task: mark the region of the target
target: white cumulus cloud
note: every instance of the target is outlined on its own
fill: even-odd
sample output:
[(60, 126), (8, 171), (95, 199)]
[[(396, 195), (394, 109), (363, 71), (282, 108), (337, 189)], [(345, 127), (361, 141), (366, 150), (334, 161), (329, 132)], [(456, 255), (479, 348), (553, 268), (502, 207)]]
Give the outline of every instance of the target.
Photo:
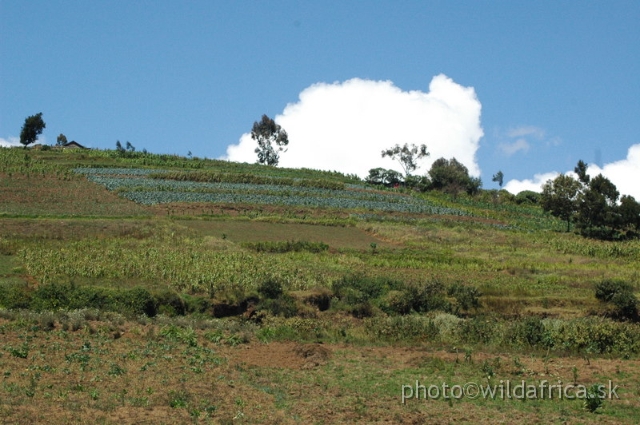
[[(589, 164), (587, 169), (588, 173), (591, 177), (601, 174), (610, 180), (617, 188), (621, 195), (630, 195), (640, 200), (640, 164), (640, 144), (634, 144), (629, 149), (626, 158), (621, 160), (606, 164), (601, 168), (594, 164)], [(536, 174), (533, 179), (520, 180), (511, 180), (505, 185), (505, 189), (512, 193), (516, 194), (523, 190), (531, 190), (539, 192), (542, 190), (542, 186), (547, 180), (555, 178), (559, 173), (557, 172), (551, 172), (543, 174)], [(567, 172), (573, 175), (573, 169)]]
[(602, 174), (614, 183), (621, 195), (629, 195), (633, 196), (640, 201), (640, 144), (635, 144), (629, 148), (626, 159), (606, 164), (601, 168), (594, 164), (589, 164), (588, 168), (588, 172), (592, 177), (597, 175)]
[(9, 137), (8, 139), (0, 138), (0, 147), (11, 147), (22, 146), (19, 142), (19, 138), (15, 137)]
[(514, 194), (516, 194), (522, 191), (528, 190), (536, 192), (541, 192), (543, 186), (546, 181), (551, 180), (556, 178), (559, 174), (558, 172), (548, 172), (550, 173), (536, 174), (534, 175), (533, 179), (517, 180), (511, 180), (505, 185), (504, 189)]
[[(280, 155), (280, 166), (287, 167), (332, 170), (366, 176), (369, 169), (379, 167), (392, 168), (402, 172), (400, 165), (391, 159), (381, 157), (381, 151), (397, 144), (426, 144), (431, 155), (421, 162), (422, 166), (414, 174), (425, 173), (433, 161), (441, 157), (450, 158), (454, 157), (469, 168), (470, 175), (479, 176), (481, 172), (475, 157), (483, 132), (480, 122), (481, 105), (472, 87), (463, 87), (441, 73), (432, 79), (427, 93), (420, 91), (403, 91), (390, 81), (374, 81), (355, 78), (344, 82), (314, 84), (301, 92), (297, 102), (289, 104), (274, 120), (289, 133), (288, 151)], [(248, 133), (242, 135), (238, 144), (228, 146), (225, 159), (241, 162), (256, 162), (255, 143)]]

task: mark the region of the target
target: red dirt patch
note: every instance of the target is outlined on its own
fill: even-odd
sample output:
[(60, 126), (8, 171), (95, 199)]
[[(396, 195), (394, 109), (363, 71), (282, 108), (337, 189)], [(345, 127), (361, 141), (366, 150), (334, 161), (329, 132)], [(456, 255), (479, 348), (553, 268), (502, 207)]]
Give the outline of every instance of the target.
[(245, 346), (238, 350), (234, 350), (233, 356), (231, 360), (234, 364), (244, 364), (261, 367), (287, 368), (290, 369), (312, 369), (325, 363), (331, 356), (331, 350), (321, 344), (302, 344), (291, 342), (272, 342), (267, 344), (253, 344)]

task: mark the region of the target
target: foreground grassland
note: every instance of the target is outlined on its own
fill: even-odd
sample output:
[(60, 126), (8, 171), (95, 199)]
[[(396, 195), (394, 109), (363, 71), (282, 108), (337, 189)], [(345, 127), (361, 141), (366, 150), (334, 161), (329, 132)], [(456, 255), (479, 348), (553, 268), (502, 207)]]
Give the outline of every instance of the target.
[[(0, 374), (0, 415), (6, 423), (305, 423), (637, 423), (640, 419), (640, 327), (636, 322), (613, 320), (612, 307), (596, 300), (593, 287), (605, 279), (626, 281), (637, 294), (640, 282), (639, 242), (600, 242), (561, 232), (565, 225), (542, 214), (538, 207), (503, 203), (498, 195), (455, 199), (434, 193), (416, 194), (370, 188), (346, 175), (308, 170), (292, 170), (168, 156), (92, 151), (33, 151), (0, 149)], [(619, 386), (619, 399), (605, 400), (594, 414), (579, 400), (411, 399), (402, 404), (402, 387), (417, 382), (428, 385), (494, 384), (507, 380), (539, 385), (541, 381), (589, 386), (610, 381)]]

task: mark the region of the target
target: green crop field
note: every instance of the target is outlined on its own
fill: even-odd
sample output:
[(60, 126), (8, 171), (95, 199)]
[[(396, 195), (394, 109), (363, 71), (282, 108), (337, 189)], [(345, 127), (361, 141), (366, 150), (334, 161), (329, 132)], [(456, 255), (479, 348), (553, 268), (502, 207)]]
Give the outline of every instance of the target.
[[(601, 241), (564, 231), (567, 224), (543, 212), (537, 204), (521, 204), (487, 191), (473, 196), (372, 187), (352, 176), (316, 170), (298, 170), (165, 155), (85, 150), (76, 151), (0, 149), (0, 396), (0, 417), (3, 423), (404, 423), (636, 423), (640, 422), (640, 327), (631, 305), (640, 292), (640, 241)], [(503, 393), (482, 397), (472, 391), (494, 387)], [(599, 385), (615, 393), (598, 397)]]

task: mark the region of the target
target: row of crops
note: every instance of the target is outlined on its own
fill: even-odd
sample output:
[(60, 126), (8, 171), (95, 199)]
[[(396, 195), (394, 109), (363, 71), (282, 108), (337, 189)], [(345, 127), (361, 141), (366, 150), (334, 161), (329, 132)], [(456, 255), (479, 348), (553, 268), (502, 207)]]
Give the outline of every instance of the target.
[(462, 210), (433, 205), (424, 200), (418, 199), (408, 195), (390, 192), (386, 193), (369, 189), (362, 186), (347, 185), (344, 189), (331, 189), (316, 187), (310, 187), (298, 184), (293, 185), (242, 183), (186, 181), (159, 178), (158, 174), (162, 170), (109, 168), (80, 168), (75, 171), (84, 175), (91, 181), (104, 186), (111, 191), (116, 191), (120, 196), (141, 204), (148, 205), (183, 202), (206, 203), (234, 203), (352, 209), (362, 209), (376, 211), (431, 214), (469, 215)]

